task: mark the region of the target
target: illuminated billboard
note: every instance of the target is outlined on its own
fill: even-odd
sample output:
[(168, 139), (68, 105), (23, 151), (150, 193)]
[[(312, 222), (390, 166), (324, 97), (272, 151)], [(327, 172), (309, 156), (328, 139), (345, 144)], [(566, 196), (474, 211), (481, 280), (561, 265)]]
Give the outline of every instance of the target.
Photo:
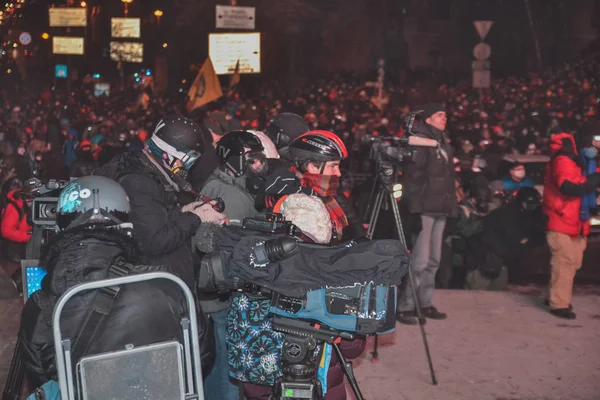
[(112, 41), (114, 42), (110, 42), (110, 56), (113, 61), (117, 61), (139, 63), (143, 62), (143, 44), (135, 42), (116, 42)]
[(140, 30), (140, 18), (111, 18), (111, 36), (114, 38), (140, 38), (141, 35)]
[(237, 33), (209, 34), (209, 55), (217, 74), (233, 74), (235, 70), (236, 64), (239, 59), (239, 73), (243, 74), (256, 73), (261, 73), (260, 52), (260, 33), (255, 32), (253, 33)]

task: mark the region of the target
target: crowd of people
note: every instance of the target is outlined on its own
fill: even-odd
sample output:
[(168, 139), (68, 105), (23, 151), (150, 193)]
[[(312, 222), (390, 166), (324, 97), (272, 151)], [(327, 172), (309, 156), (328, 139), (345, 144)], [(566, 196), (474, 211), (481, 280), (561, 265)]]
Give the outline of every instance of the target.
[[(24, 92), (17, 97), (6, 94), (0, 120), (2, 233), (6, 272), (18, 281), (19, 266), (32, 230), (29, 214), (33, 197), (27, 183), (33, 177), (41, 180), (79, 178), (62, 190), (57, 207), (58, 236), (42, 257), (49, 272), (40, 291), (27, 302), (20, 331), (30, 383), (38, 385), (56, 377), (49, 320), (53, 303), (71, 285), (108, 276), (123, 259), (134, 274), (148, 265), (179, 275), (196, 293), (199, 250), (191, 244), (211, 236), (210, 231), (224, 225), (235, 225), (266, 211), (285, 212), (302, 230), (302, 241), (329, 245), (362, 239), (367, 234), (366, 216), (359, 214), (361, 187), (345, 188), (341, 179), (344, 173), (374, 173), (365, 138), (413, 135), (435, 141), (436, 147), (418, 148), (398, 169), (404, 186), (403, 205), (411, 223), (406, 231), (412, 250), (413, 283), (424, 318), (442, 320), (448, 316), (431, 303), (444, 251), (452, 254), (449, 280), (457, 287), (482, 290), (503, 290), (518, 254), (526, 248), (547, 242), (552, 252), (549, 312), (560, 318), (575, 319), (570, 302), (574, 275), (580, 265), (600, 177), (595, 171), (600, 93), (597, 62), (580, 62), (521, 78), (497, 79), (489, 90), (478, 93), (461, 84), (431, 87), (422, 82), (386, 86), (383, 98), (377, 96), (373, 85), (354, 77), (338, 77), (288, 90), (272, 82), (231, 91), (226, 97), (184, 117), (184, 98), (153, 96), (150, 88), (133, 87), (97, 97), (88, 84), (67, 95), (52, 87), (35, 95)], [(223, 293), (198, 293), (203, 365), (213, 367), (204, 380), (207, 398), (239, 399), (241, 381), (245, 398), (268, 398), (281, 370), (259, 371), (264, 352), (281, 350), (282, 338), (272, 331), (267, 313), (252, 312), (266, 308), (264, 300), (249, 301)], [(506, 154), (551, 154), (543, 200), (522, 162), (513, 162), (506, 172), (498, 167)], [(117, 312), (86, 348), (102, 353), (140, 340), (126, 335), (110, 337), (109, 327), (128, 317)], [(416, 324), (416, 304), (407, 280), (401, 288), (396, 319), (403, 324)], [(327, 399), (346, 398), (338, 357), (333, 354), (327, 380)], [(157, 340), (170, 334), (151, 328), (156, 311), (172, 320), (175, 308), (138, 312), (139, 325), (148, 327), (145, 339)], [(69, 327), (73, 336), (95, 298), (91, 297), (79, 306)], [(354, 359), (364, 350), (365, 340), (343, 341), (344, 356)], [(418, 110), (418, 122), (406, 133), (402, 121), (408, 112)], [(321, 210), (320, 223), (304, 223), (302, 214)], [(178, 297), (164, 288), (165, 304), (178, 304)], [(249, 345), (258, 337), (265, 339), (260, 346)], [(579, 209), (587, 211), (587, 219), (580, 217)], [(222, 199), (224, 208), (210, 199)]]

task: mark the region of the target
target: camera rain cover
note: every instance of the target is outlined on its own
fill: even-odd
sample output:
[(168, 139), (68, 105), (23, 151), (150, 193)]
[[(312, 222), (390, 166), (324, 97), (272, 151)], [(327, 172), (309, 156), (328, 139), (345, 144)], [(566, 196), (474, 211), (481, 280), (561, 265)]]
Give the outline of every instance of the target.
[(366, 241), (333, 247), (300, 243), (299, 251), (290, 257), (279, 261), (269, 263), (262, 267), (252, 267), (250, 260), (257, 246), (266, 241), (277, 237), (233, 227), (228, 227), (221, 230), (215, 235), (214, 242), (218, 250), (230, 253), (230, 261), (227, 274), (229, 279), (238, 278), (290, 297), (302, 297), (309, 291), (321, 288), (353, 286), (357, 284), (370, 284), (388, 286), (398, 286), (407, 271), (409, 257), (400, 242), (396, 240), (388, 240)]

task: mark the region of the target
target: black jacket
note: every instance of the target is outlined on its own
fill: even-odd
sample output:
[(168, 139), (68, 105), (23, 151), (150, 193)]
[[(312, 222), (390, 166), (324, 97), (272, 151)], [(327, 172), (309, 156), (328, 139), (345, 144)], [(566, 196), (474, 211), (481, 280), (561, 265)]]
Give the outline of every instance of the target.
[[(133, 226), (138, 245), (143, 255), (153, 264), (165, 265), (181, 276), (190, 287), (194, 287), (194, 261), (191, 245), (191, 239), (202, 221), (193, 213), (181, 213), (178, 197), (178, 187), (167, 175), (151, 162), (148, 155), (141, 151), (124, 153), (119, 159), (116, 178), (126, 191), (130, 201)], [(112, 161), (104, 167), (111, 168)]]
[(416, 136), (437, 140), (439, 144), (439, 148), (423, 147), (412, 147), (414, 154), (411, 160), (407, 160), (405, 165), (403, 182), (404, 186), (404, 197), (408, 203), (409, 213), (437, 216), (457, 217), (458, 211), (454, 184), (455, 178), (453, 163), (453, 152), (443, 132), (425, 123), (414, 125), (413, 132)]
[[(42, 290), (35, 292), (26, 303), (23, 309), (19, 334), (26, 371), (31, 384), (38, 386), (50, 379), (56, 379), (55, 352), (52, 330), (52, 316), (54, 307), (61, 295), (68, 289), (78, 284), (107, 278), (109, 267), (120, 259), (135, 263), (137, 256), (137, 247), (131, 238), (116, 231), (109, 232), (100, 230), (90, 231), (81, 230), (60, 235), (43, 263), (49, 272), (42, 282)], [(173, 339), (181, 340), (180, 316), (187, 315), (184, 299), (180, 289), (170, 282), (152, 281), (122, 286), (109, 315), (103, 321), (86, 354), (95, 354), (123, 349), (126, 344), (144, 345)], [(76, 338), (96, 295), (94, 291), (81, 294), (67, 303), (64, 309), (61, 325), (63, 338)], [(214, 357), (214, 338), (207, 317), (198, 309), (199, 338), (203, 369), (210, 370)], [(158, 271), (171, 272), (166, 267), (134, 265), (130, 274)]]

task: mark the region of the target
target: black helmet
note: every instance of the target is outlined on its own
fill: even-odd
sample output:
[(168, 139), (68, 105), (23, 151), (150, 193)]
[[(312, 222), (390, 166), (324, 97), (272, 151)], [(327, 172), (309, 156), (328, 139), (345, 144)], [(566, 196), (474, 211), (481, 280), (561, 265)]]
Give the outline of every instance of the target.
[(332, 161), (337, 161), (345, 159), (348, 155), (347, 149), (341, 139), (334, 133), (322, 130), (316, 130), (305, 133), (293, 140), (283, 153), (294, 162), (311, 161), (325, 162)]
[[(234, 131), (228, 133), (216, 143), (216, 151), (221, 163), (236, 177), (242, 176), (246, 172), (247, 167), (251, 167), (256, 174), (264, 174), (266, 171), (266, 156), (262, 153), (264, 149), (259, 139), (254, 135), (247, 131)], [(255, 167), (253, 166), (257, 161), (261, 163)]]
[(516, 203), (520, 205), (524, 209), (527, 211), (533, 211), (540, 207), (542, 202), (542, 198), (539, 192), (535, 188), (531, 187), (522, 187), (517, 193), (515, 197)]
[(61, 230), (70, 229), (83, 225), (96, 226), (117, 226), (121, 228), (131, 228), (130, 210), (131, 211), (129, 200), (124, 189), (115, 181), (109, 178), (101, 176), (86, 176), (70, 182), (60, 193), (57, 209), (57, 224)]
[(275, 144), (278, 149), (289, 145), (294, 139), (310, 130), (308, 123), (300, 116), (292, 113), (282, 113), (273, 118), (268, 125), (266, 132), (269, 137)]
[(202, 135), (206, 135), (205, 128), (200, 126), (190, 119), (180, 116), (170, 116), (162, 119), (157, 125), (148, 143), (151, 152), (157, 157), (165, 161), (171, 168), (174, 173), (182, 168), (177, 167), (176, 160), (182, 161), (185, 171), (189, 171), (193, 165), (205, 150), (204, 143)]

